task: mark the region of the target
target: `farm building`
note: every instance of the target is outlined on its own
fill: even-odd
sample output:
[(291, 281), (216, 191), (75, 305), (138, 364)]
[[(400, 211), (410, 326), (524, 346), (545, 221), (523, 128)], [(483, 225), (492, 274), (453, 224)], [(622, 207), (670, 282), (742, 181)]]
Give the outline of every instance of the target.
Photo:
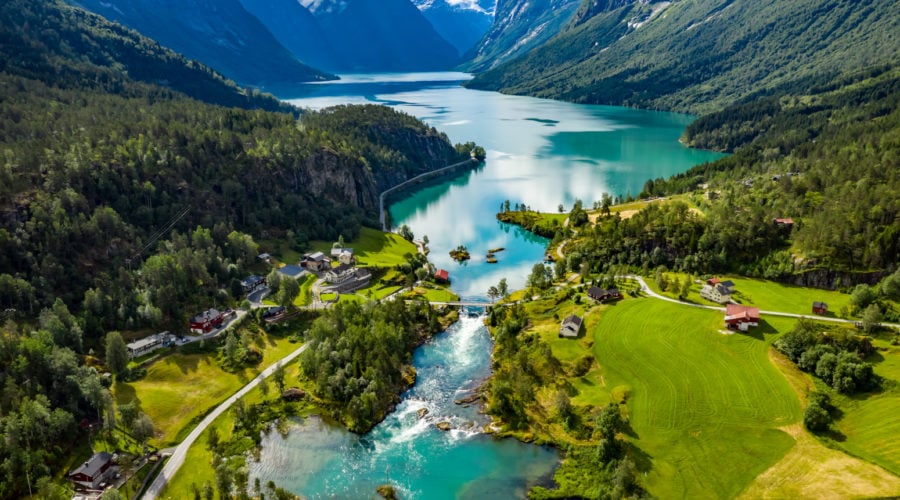
[(621, 298), (621, 294), (616, 288), (612, 288), (607, 290), (595, 286), (591, 286), (588, 291), (588, 296), (592, 299), (596, 301), (600, 302), (608, 300), (617, 300)]
[(823, 302), (814, 301), (812, 305), (812, 313), (819, 315), (826, 315), (828, 311), (828, 304)]
[(206, 333), (220, 326), (223, 322), (225, 318), (225, 314), (215, 309), (209, 309), (195, 316), (190, 319), (190, 329), (197, 332)]
[(565, 318), (562, 323), (559, 332), (559, 338), (573, 338), (579, 335), (582, 325), (582, 318), (574, 314)]
[(167, 331), (158, 333), (136, 341), (127, 344), (128, 356), (132, 359), (154, 351), (160, 348), (170, 345), (175, 342), (175, 337)]
[(731, 299), (731, 295), (727, 287), (722, 283), (717, 283), (714, 285), (707, 283), (702, 288), (700, 292), (701, 297), (717, 303), (728, 303)]
[(443, 269), (440, 269), (434, 273), (434, 279), (440, 282), (449, 282), (449, 275), (448, 271)]
[(259, 289), (266, 285), (266, 278), (262, 276), (256, 275), (251, 275), (241, 281), (241, 285), (244, 293), (250, 293)]
[(353, 248), (341, 247), (336, 247), (331, 249), (331, 256), (332, 260), (336, 260), (342, 264), (350, 265), (355, 262), (354, 256), (354, 252)]
[(731, 329), (735, 329), (746, 332), (751, 327), (755, 327), (759, 325), (760, 316), (759, 309), (755, 307), (744, 306), (737, 304), (727, 304), (724, 321), (727, 328)]
[(305, 255), (300, 264), (308, 270), (314, 272), (321, 272), (329, 269), (332, 261), (321, 252), (316, 252), (314, 253)]
[(100, 452), (95, 454), (87, 461), (83, 463), (76, 469), (68, 475), (69, 480), (73, 483), (76, 489), (90, 489), (94, 490), (99, 489), (101, 484), (110, 480), (114, 475), (117, 470), (112, 454), (105, 452)]

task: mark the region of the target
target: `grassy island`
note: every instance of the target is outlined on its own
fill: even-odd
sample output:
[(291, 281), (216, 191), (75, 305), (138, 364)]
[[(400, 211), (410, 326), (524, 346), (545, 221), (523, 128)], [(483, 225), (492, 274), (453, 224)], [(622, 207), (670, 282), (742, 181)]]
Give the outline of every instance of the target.
[(470, 254), (467, 248), (463, 245), (459, 245), (456, 249), (450, 251), (450, 257), (459, 262), (462, 262), (470, 259)]

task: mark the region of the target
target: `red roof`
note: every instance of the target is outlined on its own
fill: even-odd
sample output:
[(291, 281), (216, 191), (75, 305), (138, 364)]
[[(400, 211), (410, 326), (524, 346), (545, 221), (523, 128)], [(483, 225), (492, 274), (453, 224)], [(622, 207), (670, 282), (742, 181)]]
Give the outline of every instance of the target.
[(435, 278), (443, 280), (448, 280), (449, 278), (449, 272), (443, 269), (439, 269), (435, 274)]
[(739, 305), (730, 303), (726, 305), (725, 321), (738, 321), (759, 322), (760, 317), (759, 308)]
[(707, 280), (707, 283), (711, 285), (715, 285), (719, 283), (720, 283), (720, 279), (716, 277), (714, 277), (712, 278)]

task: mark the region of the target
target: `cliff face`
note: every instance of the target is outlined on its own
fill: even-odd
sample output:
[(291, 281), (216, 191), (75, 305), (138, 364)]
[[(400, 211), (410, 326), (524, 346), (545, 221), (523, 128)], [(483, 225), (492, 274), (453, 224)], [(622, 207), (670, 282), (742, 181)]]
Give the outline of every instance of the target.
[(323, 149), (308, 157), (302, 166), (301, 181), (306, 190), (339, 204), (349, 204), (369, 211), (378, 209), (378, 192), (375, 179), (365, 163), (357, 158), (350, 158), (329, 149)]

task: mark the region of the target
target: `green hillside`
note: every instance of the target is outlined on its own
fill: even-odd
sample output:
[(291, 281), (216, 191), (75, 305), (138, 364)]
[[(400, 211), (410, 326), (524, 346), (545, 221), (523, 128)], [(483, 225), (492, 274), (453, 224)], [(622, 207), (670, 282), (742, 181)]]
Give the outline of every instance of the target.
[(880, 64), (897, 62), (900, 54), (898, 31), (898, 11), (891, 2), (868, 0), (853, 2), (842, 0), (802, 0), (787, 2), (772, 0), (687, 0), (672, 2), (598, 2), (586, 0), (575, 23), (547, 43), (522, 57), (479, 75), (468, 86), (584, 103), (614, 104), (705, 113), (749, 97), (806, 88), (813, 82), (825, 82), (841, 74)]
[(167, 90), (173, 90), (202, 101), (231, 107), (258, 108), (274, 111), (296, 111), (273, 97), (242, 89), (204, 65), (187, 59), (152, 40), (118, 24), (58, 0), (36, 2), (24, 0), (9, 0), (0, 6), (0, 70), (8, 74), (39, 80), (49, 85), (69, 89), (97, 90), (122, 95), (163, 97)]

